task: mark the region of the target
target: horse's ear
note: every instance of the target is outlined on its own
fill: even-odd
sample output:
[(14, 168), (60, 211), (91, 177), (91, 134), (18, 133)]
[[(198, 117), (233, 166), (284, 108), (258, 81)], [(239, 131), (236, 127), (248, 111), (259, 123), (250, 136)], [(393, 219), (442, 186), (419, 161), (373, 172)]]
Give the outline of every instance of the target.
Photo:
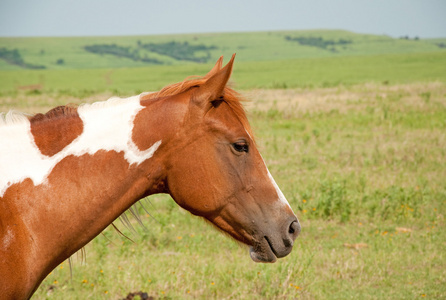
[(205, 78), (209, 78), (216, 73), (222, 68), (223, 56), (221, 56), (217, 61), (215, 65), (204, 77)]
[[(198, 90), (194, 93), (193, 98), (194, 103), (203, 108), (207, 106), (211, 102), (220, 98), (223, 96), (225, 87), (231, 75), (232, 71), (235, 55), (234, 53), (231, 59), (226, 66), (219, 70), (214, 74), (210, 76), (208, 80), (198, 88)], [(219, 64), (220, 60), (219, 60), (213, 70), (217, 68)]]

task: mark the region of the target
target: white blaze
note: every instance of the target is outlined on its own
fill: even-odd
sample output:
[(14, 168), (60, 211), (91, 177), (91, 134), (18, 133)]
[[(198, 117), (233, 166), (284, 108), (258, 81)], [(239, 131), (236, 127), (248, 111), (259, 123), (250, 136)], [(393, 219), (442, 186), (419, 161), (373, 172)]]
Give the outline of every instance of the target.
[(148, 149), (143, 151), (139, 150), (132, 140), (133, 121), (137, 113), (144, 107), (140, 105), (140, 95), (124, 99), (116, 98), (103, 102), (80, 106), (78, 110), (79, 115), (83, 122), (83, 132), (60, 152), (50, 157), (41, 154), (33, 139), (30, 129), (30, 122), (26, 117), (11, 124), (0, 124), (0, 198), (9, 186), (29, 178), (37, 185), (44, 183), (53, 168), (64, 158), (71, 155), (78, 156), (86, 154), (94, 155), (99, 150), (123, 152), (126, 160), (131, 164), (138, 164), (152, 157), (154, 153), (160, 145), (161, 141), (157, 142)]
[(275, 188), (278, 195), (279, 201), (288, 206), (290, 206), (289, 203), (284, 195), (278, 186), (274, 179), (270, 173), (268, 169), (267, 168), (268, 174), (268, 175), (272, 183)]
[[(278, 196), (279, 201), (290, 208), (292, 210), (290, 205), (286, 198), (278, 186), (271, 174), (262, 156), (260, 155), (267, 171), (268, 176), (271, 182), (275, 188), (276, 192)], [(251, 139), (252, 140), (253, 140), (251, 136), (247, 130), (245, 128), (245, 131)]]
[(267, 172), (269, 178), (271, 182), (275, 189), (278, 196), (278, 200), (284, 205), (289, 207), (292, 210), (290, 205), (286, 198), (275, 181), (270, 172), (263, 158), (262, 156), (262, 159)]

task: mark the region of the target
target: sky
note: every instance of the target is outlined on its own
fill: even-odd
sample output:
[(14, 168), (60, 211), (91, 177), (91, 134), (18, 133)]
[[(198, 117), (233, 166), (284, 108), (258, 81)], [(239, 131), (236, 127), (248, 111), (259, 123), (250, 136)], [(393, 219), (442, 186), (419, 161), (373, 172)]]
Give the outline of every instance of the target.
[(285, 30), (330, 29), (342, 29), (360, 33), (383, 34), (395, 37), (407, 36), (425, 38), (446, 37), (446, 0), (268, 0), (102, 0), (0, 0), (0, 37), (23, 36), (104, 36), (169, 34), (186, 33), (266, 31)]

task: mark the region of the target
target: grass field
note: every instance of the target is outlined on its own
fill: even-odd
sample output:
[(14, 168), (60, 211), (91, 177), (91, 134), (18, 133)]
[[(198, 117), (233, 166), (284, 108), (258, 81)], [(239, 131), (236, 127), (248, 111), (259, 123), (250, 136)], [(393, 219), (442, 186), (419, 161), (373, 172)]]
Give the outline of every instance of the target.
[[(446, 209), (446, 84), (441, 82), (393, 85), (369, 84), (323, 88), (309, 88), (278, 90), (258, 89), (244, 92), (251, 101), (247, 105), (260, 148), (273, 174), (302, 222), (303, 230), (291, 255), (272, 265), (255, 264), (249, 258), (248, 251), (200, 220), (181, 209), (167, 196), (154, 196), (145, 205), (153, 218), (141, 211), (146, 230), (135, 223), (135, 233), (116, 223), (135, 243), (128, 241), (110, 228), (87, 246), (85, 262), (78, 256), (73, 258), (72, 277), (67, 261), (55, 269), (38, 290), (33, 299), (121, 299), (130, 292), (143, 291), (158, 298), (279, 299), (299, 298), (304, 299), (401, 299), (424, 298), (437, 299), (446, 297), (445, 217)], [(37, 111), (46, 105), (42, 94), (27, 97), (30, 111)]]
[[(182, 65), (187, 64), (198, 65), (189, 61), (176, 59), (166, 54), (155, 53), (138, 46), (147, 43), (187, 42), (191, 45), (204, 45), (213, 49), (209, 51), (209, 63), (213, 62), (222, 55), (229, 56), (234, 52), (238, 53), (237, 61), (242, 62), (251, 62), (330, 57), (362, 56), (367, 55), (424, 53), (429, 52), (440, 52), (445, 53), (446, 48), (441, 48), (437, 44), (446, 43), (446, 39), (405, 39), (393, 38), (383, 35), (371, 35), (339, 30), (310, 30), (306, 31), (283, 31), (261, 32), (193, 34), (141, 36), (91, 37), (72, 37), (0, 38), (0, 47), (10, 50), (17, 49), (25, 62), (36, 65), (40, 65), (52, 70), (71, 69), (76, 69), (137, 67), (150, 66), (149, 64), (126, 57), (119, 57), (109, 54), (100, 55), (86, 51), (83, 47), (91, 45), (115, 45), (129, 48), (131, 53), (137, 53), (142, 57), (154, 58), (167, 65)], [(334, 44), (324, 48), (312, 43), (301, 44), (292, 40), (293, 38), (318, 39)], [(0, 70), (17, 70), (23, 68), (17, 65), (9, 64), (0, 58)], [(347, 44), (337, 44), (341, 39), (348, 42)], [(194, 56), (203, 56), (202, 52), (198, 51)], [(56, 62), (63, 59), (63, 63)]]
[[(116, 225), (135, 242), (129, 241), (110, 228), (85, 247), (86, 255), (73, 255), (71, 272), (68, 260), (56, 268), (41, 285), (32, 299), (124, 299), (129, 292), (143, 291), (159, 299), (446, 299), (446, 179), (446, 53), (435, 48), (409, 51), (402, 44), (421, 42), (391, 39), (399, 48), (381, 48), (372, 53), (339, 53), (330, 55), (317, 49), (305, 56), (262, 59), (261, 50), (251, 62), (242, 52), (237, 57), (233, 77), (236, 87), (250, 100), (246, 105), (259, 147), (272, 173), (300, 220), (303, 228), (292, 254), (274, 264), (256, 264), (251, 261), (247, 250), (199, 219), (182, 210), (166, 195), (156, 195), (142, 201), (150, 214), (137, 207), (146, 229), (132, 219), (134, 232), (117, 221)], [(149, 90), (156, 90), (168, 83), (182, 80), (189, 75), (206, 73), (211, 65), (186, 63), (182, 65), (92, 69), (0, 70), (0, 111), (15, 109), (31, 113), (43, 112), (56, 105), (104, 100), (113, 95), (127, 96)], [(345, 32), (326, 32), (325, 39), (345, 38)], [(217, 36), (208, 36), (209, 45), (216, 43)], [(248, 35), (238, 34), (233, 39), (247, 40)], [(27, 85), (41, 85), (37, 88), (19, 89)], [(128, 37), (128, 43), (135, 43), (138, 37)], [(433, 47), (445, 39), (431, 40)], [(362, 39), (368, 37), (351, 35), (350, 39)], [(55, 61), (61, 51), (47, 61)], [(33, 50), (43, 46), (36, 41)]]
[[(272, 89), (304, 87), (312, 88), (359, 84), (369, 82), (389, 84), (438, 81), (446, 82), (446, 52), (433, 52), (429, 53), (401, 54), (391, 54), (372, 56), (333, 57), (300, 59), (276, 61), (242, 62), (235, 62), (233, 80), (237, 89), (267, 88)], [(193, 64), (195, 65), (141, 67), (137, 68), (102, 69), (44, 70), (32, 70), (0, 71), (0, 95), (9, 96), (14, 99), (20, 96), (19, 90), (25, 89), (27, 95), (46, 94), (54, 97), (67, 96), (82, 98), (99, 93), (105, 93), (124, 96), (136, 94), (141, 92), (158, 90), (167, 84), (180, 81), (191, 75), (203, 75), (210, 69), (211, 65)]]

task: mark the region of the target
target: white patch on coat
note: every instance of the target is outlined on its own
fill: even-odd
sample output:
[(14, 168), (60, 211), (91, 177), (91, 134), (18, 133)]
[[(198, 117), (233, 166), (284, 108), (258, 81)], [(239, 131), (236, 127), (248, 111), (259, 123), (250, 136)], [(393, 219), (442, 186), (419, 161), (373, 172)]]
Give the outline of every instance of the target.
[(6, 232), (2, 238), (2, 243), (1, 243), (3, 251), (7, 251), (14, 238), (14, 234), (13, 230), (12, 230), (8, 227), (6, 231)]
[(144, 107), (140, 105), (140, 95), (124, 99), (118, 98), (108, 99), (108, 101), (82, 105), (78, 109), (79, 115), (83, 122), (83, 133), (61, 151), (50, 157), (43, 155), (35, 144), (31, 131), (30, 122), (26, 117), (20, 118), (16, 116), (13, 121), (7, 120), (5, 116), (0, 124), (0, 198), (8, 187), (29, 177), (36, 186), (45, 182), (54, 167), (64, 158), (71, 155), (78, 156), (86, 154), (94, 155), (98, 150), (124, 152), (124, 156), (129, 164), (138, 164), (152, 157), (162, 142), (157, 142), (148, 149), (143, 151), (139, 150), (132, 140), (133, 121), (137, 113)]

